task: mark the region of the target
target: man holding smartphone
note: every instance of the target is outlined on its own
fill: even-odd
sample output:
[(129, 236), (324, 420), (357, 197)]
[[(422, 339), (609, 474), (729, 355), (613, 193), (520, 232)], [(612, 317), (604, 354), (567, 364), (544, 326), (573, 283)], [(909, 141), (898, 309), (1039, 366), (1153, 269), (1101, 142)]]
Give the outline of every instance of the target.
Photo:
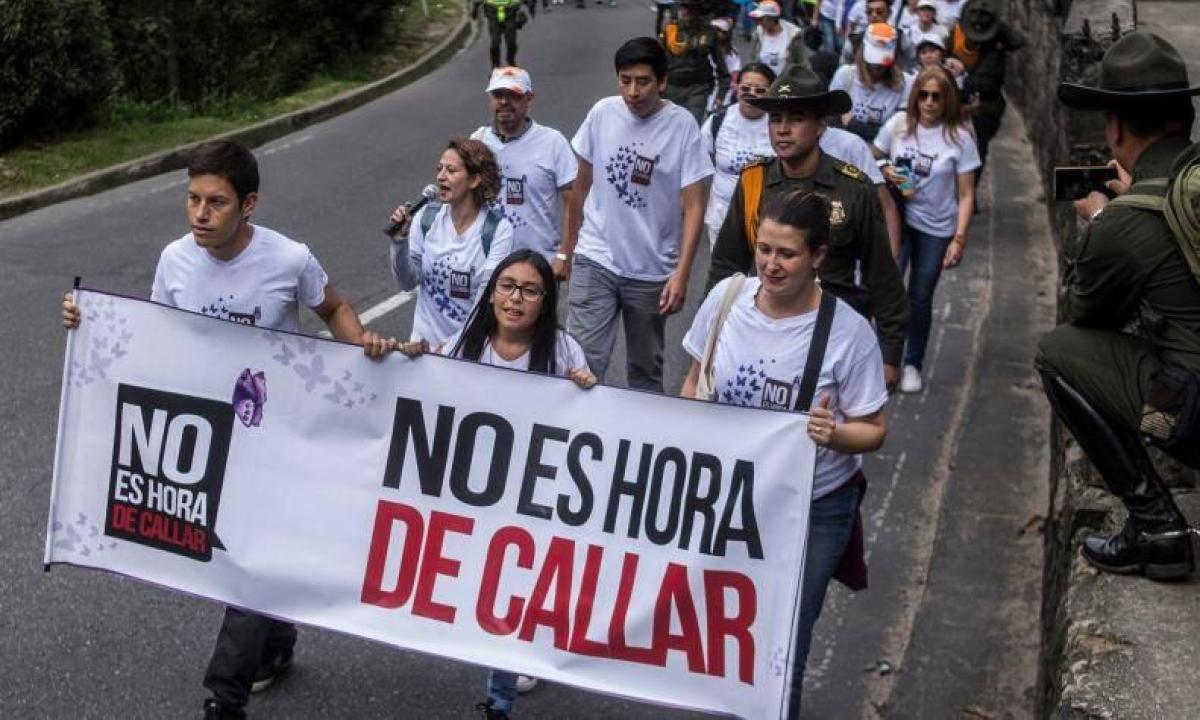
[[(1173, 46), (1149, 32), (1128, 33), (1110, 48), (1101, 61), (1099, 87), (1062, 83), (1058, 98), (1070, 108), (1105, 112), (1105, 137), (1116, 164), (1132, 171), (1132, 187), (1110, 180), (1109, 189), (1128, 193), (1110, 202), (1105, 194), (1094, 190), (1074, 203), (1078, 214), (1089, 223), (1075, 257), (1068, 258), (1060, 309), (1064, 323), (1041, 339), (1036, 363), (1051, 405), (1128, 513), (1123, 529), (1113, 536), (1093, 534), (1083, 540), (1082, 555), (1091, 565), (1108, 572), (1146, 575), (1153, 579), (1178, 579), (1193, 573), (1194, 561), (1188, 523), (1149, 459), (1144, 444), (1148, 439), (1187, 464), (1200, 465), (1200, 428), (1182, 400), (1200, 391), (1200, 285), (1163, 214), (1135, 204), (1155, 192), (1161, 200), (1166, 185), (1147, 181), (1168, 179), (1178, 160), (1196, 162), (1197, 146), (1189, 146), (1188, 134), (1195, 118), (1190, 96), (1200, 94), (1200, 85), (1190, 85), (1183, 59)], [(1136, 322), (1137, 333), (1125, 332)]]

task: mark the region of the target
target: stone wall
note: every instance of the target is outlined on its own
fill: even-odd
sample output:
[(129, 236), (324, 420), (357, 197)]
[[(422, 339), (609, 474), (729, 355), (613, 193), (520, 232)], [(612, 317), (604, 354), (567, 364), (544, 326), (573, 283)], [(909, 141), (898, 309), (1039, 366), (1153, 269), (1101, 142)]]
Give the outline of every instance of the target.
[[(1097, 573), (1078, 557), (1078, 538), (1087, 530), (1115, 531), (1125, 516), (1118, 502), (1102, 490), (1095, 470), (1057, 422), (1051, 432), (1052, 451), (1050, 497), (1046, 516), (1041, 650), (1036, 713), (1041, 718), (1200, 718), (1200, 686), (1194, 680), (1200, 633), (1200, 593), (1194, 582), (1170, 585)], [(1070, 204), (1053, 202), (1052, 169), (1057, 165), (1091, 165), (1106, 162), (1102, 114), (1070, 112), (1056, 101), (1058, 79), (1094, 84), (1098, 60), (1114, 41), (1136, 26), (1136, 9), (1132, 0), (1009, 0), (1009, 22), (1027, 36), (1028, 47), (1013, 56), (1008, 72), (1007, 95), (1024, 116), (1041, 173), (1046, 206), (1058, 252), (1070, 254), (1077, 247), (1081, 226)], [(1196, 473), (1160, 461), (1165, 477), (1178, 488), (1194, 488)], [(1176, 497), (1191, 518), (1200, 515), (1200, 498), (1186, 491)]]

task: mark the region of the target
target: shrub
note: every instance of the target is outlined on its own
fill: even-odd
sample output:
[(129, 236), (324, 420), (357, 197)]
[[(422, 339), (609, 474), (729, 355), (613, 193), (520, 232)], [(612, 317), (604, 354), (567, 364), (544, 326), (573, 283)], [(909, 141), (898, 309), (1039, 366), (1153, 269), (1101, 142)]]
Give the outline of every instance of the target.
[(112, 61), (112, 47), (104, 8), (100, 0), (7, 0), (0, 4), (0, 124), (0, 151), (25, 138), (84, 126), (93, 121), (113, 90), (116, 78)]

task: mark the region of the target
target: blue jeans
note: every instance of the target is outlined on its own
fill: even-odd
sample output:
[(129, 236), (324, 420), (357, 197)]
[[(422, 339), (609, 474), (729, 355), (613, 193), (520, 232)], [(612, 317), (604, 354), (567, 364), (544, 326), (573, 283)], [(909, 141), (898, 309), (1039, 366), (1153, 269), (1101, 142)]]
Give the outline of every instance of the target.
[(848, 482), (837, 489), (812, 503), (810, 513), (808, 540), (801, 590), (801, 607), (792, 660), (791, 692), (788, 717), (797, 718), (800, 709), (801, 693), (805, 667), (811, 644), (813, 628), (820, 614), (829, 583), (837, 569), (850, 538), (859, 501), (859, 488)]
[(835, 21), (828, 18), (822, 15), (819, 20), (819, 26), (822, 33), (823, 40), (821, 49), (825, 51), (833, 53), (840, 56), (843, 42), (843, 38), (837, 30)]
[(953, 237), (938, 237), (921, 232), (905, 224), (902, 234), (902, 244), (898, 265), (902, 278), (911, 259), (912, 269), (908, 277), (908, 291), (910, 306), (909, 327), (903, 363), (921, 369), (932, 324), (932, 303), (935, 291), (942, 269), (943, 257)]
[(511, 714), (514, 701), (517, 695), (517, 684), (518, 674), (492, 668), (489, 672), (487, 683), (487, 702), (490, 707), (506, 714)]

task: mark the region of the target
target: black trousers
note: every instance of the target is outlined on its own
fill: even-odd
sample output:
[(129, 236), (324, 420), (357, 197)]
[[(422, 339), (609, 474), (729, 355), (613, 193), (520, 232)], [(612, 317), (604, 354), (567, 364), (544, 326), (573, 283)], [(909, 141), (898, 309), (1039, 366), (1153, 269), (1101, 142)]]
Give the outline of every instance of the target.
[(501, 47), (502, 38), (506, 46), (506, 65), (512, 66), (516, 65), (518, 21), (520, 7), (516, 6), (507, 8), (504, 22), (499, 22), (497, 9), (490, 5), (484, 5), (483, 9), (487, 22), (490, 41), (490, 55), (492, 68), (500, 67)]
[(998, 132), (1006, 106), (1006, 101), (1002, 98), (983, 102), (979, 110), (973, 114), (972, 121), (976, 136), (976, 141), (981, 163), (980, 167), (975, 174), (975, 184), (978, 185), (986, 164), (989, 144)]
[(298, 634), (294, 625), (231, 607), (227, 607), (214, 650), (205, 674), (204, 685), (218, 701), (227, 706), (242, 707), (248, 702), (252, 684), (260, 667), (280, 654), (291, 654)]

